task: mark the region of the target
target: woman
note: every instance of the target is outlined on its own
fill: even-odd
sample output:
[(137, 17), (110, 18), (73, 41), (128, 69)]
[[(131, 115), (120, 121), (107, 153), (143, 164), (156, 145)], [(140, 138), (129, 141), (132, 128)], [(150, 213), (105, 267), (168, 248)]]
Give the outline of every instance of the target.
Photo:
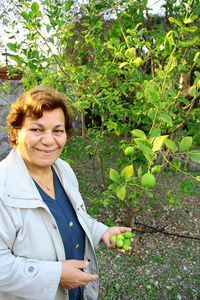
[(0, 300), (32, 299), (37, 300), (87, 299), (96, 300), (98, 293), (98, 277), (97, 262), (94, 249), (101, 239), (109, 248), (115, 248), (115, 241), (110, 244), (109, 239), (111, 235), (120, 233), (132, 229), (124, 227), (108, 227), (87, 215), (84, 203), (78, 190), (77, 180), (70, 166), (59, 158), (66, 141), (67, 135), (72, 128), (71, 120), (64, 96), (47, 87), (38, 86), (19, 97), (13, 105), (8, 117), (9, 137), (13, 148), (9, 155), (0, 164)]

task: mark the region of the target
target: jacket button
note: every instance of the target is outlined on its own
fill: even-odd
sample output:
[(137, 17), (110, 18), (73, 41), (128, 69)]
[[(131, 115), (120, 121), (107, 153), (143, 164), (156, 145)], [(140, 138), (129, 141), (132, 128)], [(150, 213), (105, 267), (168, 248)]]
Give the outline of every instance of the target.
[(79, 246), (79, 244), (78, 244), (75, 246), (76, 250)]
[(28, 269), (28, 270), (30, 273), (34, 272), (34, 267), (32, 266), (31, 265)]
[(64, 295), (67, 295), (67, 291), (65, 290), (63, 290)]
[(84, 205), (82, 203), (81, 207), (84, 212), (85, 210)]
[(72, 227), (73, 226), (73, 222), (71, 222), (73, 221), (69, 222), (69, 226)]

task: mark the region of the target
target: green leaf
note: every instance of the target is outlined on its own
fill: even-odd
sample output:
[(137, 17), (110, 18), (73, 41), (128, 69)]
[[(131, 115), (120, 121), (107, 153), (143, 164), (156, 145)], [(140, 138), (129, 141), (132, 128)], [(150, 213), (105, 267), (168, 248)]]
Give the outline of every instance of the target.
[(123, 186), (118, 186), (116, 189), (116, 193), (117, 197), (121, 200), (125, 200), (124, 199), (126, 195), (126, 188)]
[(36, 65), (30, 61), (28, 65), (32, 72), (34, 73), (36, 71), (37, 67), (37, 65)]
[(196, 179), (198, 181), (200, 181), (200, 176), (197, 176)]
[(16, 53), (17, 53), (17, 47), (15, 42), (15, 44), (11, 43), (7, 43), (7, 47), (12, 51)]
[(157, 91), (151, 88), (147, 88), (146, 90), (145, 88), (145, 95), (147, 99), (151, 104), (156, 105), (159, 103), (159, 97)]
[(146, 195), (151, 198), (153, 198), (154, 195), (148, 191), (146, 189), (145, 191)]
[(197, 93), (196, 86), (195, 88), (194, 86), (190, 88), (189, 93), (192, 97), (196, 97), (195, 96)]
[(165, 142), (166, 146), (172, 150), (174, 153), (175, 151), (175, 145), (173, 141), (169, 139), (166, 139)]
[(168, 136), (169, 135), (164, 135), (166, 136), (160, 136), (155, 139), (153, 145), (152, 151), (155, 152), (161, 149), (164, 143)]
[(37, 14), (39, 10), (39, 4), (36, 2), (35, 2), (31, 5), (31, 9), (34, 14)]
[(110, 169), (110, 174), (109, 172), (110, 179), (114, 181), (115, 182), (120, 183), (121, 181), (120, 180), (120, 176), (118, 172), (114, 169)]
[(166, 35), (164, 42), (164, 50), (167, 55), (171, 55), (172, 47), (170, 38), (167, 36)]
[(189, 155), (189, 156), (194, 162), (199, 163), (200, 163), (200, 152), (196, 150), (194, 150), (190, 152)]
[(124, 66), (128, 64), (128, 62), (124, 62), (120, 64), (119, 68), (123, 68)]
[(134, 140), (140, 149), (143, 153), (143, 154), (146, 158), (148, 161), (152, 161), (153, 157), (153, 152), (150, 148), (150, 144), (149, 146), (147, 146), (148, 144), (147, 140), (139, 139), (141, 138), (138, 138), (134, 139)]
[(188, 24), (193, 22), (194, 21), (190, 18), (187, 18), (189, 19), (185, 19), (184, 22), (183, 20), (184, 24)]
[(130, 166), (126, 166), (121, 172), (121, 177), (124, 182), (125, 182), (130, 179), (133, 175), (134, 169), (133, 170), (133, 165), (128, 165)]
[(200, 55), (200, 52), (197, 52), (195, 55), (195, 56), (193, 60), (195, 62), (196, 62)]
[(117, 129), (117, 123), (110, 121), (109, 121), (104, 124), (110, 129)]
[(146, 135), (145, 134), (142, 130), (138, 129), (134, 129), (136, 130), (132, 130), (131, 133), (137, 137), (144, 138), (146, 138)]
[(153, 121), (155, 118), (155, 114), (156, 116), (155, 111), (155, 109), (154, 108), (150, 108), (150, 109), (147, 114), (149, 118)]
[(182, 139), (179, 146), (179, 151), (181, 152), (186, 150), (190, 148), (192, 144), (193, 139), (191, 138), (193, 137), (186, 137)]
[(143, 172), (141, 165), (138, 169), (138, 177), (140, 178), (142, 176)]
[(186, 27), (185, 26), (184, 31), (190, 32), (194, 32), (199, 29), (198, 28), (197, 26), (189, 26), (191, 27)]
[(179, 47), (185, 48), (194, 46), (198, 41), (196, 37), (195, 37), (190, 40), (182, 41), (179, 43)]
[(53, 37), (49, 37), (49, 41), (54, 45), (54, 38)]
[(100, 85), (100, 87), (108, 87), (109, 86), (109, 82), (101, 82)]
[(169, 21), (172, 23), (176, 23), (179, 27), (182, 27), (182, 23), (174, 18), (173, 17), (169, 17)]
[(69, 11), (71, 7), (74, 3), (74, 1), (68, 1), (70, 2), (66, 1), (65, 2), (65, 10), (68, 11)]
[(159, 128), (154, 128), (151, 133), (150, 135), (150, 139), (151, 138), (159, 137), (161, 134), (161, 129)]
[(176, 172), (180, 169), (181, 165), (181, 162), (177, 159), (176, 159), (171, 163), (175, 166), (173, 167), (172, 165), (172, 169), (175, 173)]
[(90, 102), (88, 101), (78, 101), (80, 102), (73, 103), (73, 106), (76, 108), (81, 108), (86, 109), (90, 108)]
[(167, 123), (172, 126), (172, 120), (170, 116), (166, 114), (161, 114), (161, 116), (160, 114), (158, 118), (165, 122), (166, 123)]

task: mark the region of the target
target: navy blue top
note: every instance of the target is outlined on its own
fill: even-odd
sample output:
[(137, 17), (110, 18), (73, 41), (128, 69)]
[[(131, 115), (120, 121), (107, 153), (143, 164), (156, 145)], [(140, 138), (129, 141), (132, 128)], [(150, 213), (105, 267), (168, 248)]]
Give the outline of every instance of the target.
[[(41, 187), (37, 183), (34, 179), (34, 181), (43, 200), (47, 205), (54, 217), (58, 226), (62, 239), (64, 246), (66, 258), (67, 260), (72, 259), (80, 260), (84, 260), (85, 237), (85, 233), (80, 224), (78, 220), (75, 212), (73, 207), (66, 194), (59, 180), (57, 175), (53, 169), (54, 178), (55, 196), (55, 200), (45, 193)], [(82, 287), (69, 290), (69, 300), (77, 300), (81, 299)]]

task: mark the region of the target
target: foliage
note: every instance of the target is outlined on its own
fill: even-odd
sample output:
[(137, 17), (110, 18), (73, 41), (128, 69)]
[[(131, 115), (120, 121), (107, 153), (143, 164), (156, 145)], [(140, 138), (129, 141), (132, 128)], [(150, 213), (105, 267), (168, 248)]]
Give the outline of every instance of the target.
[[(200, 143), (199, 126), (200, 113), (199, 102), (200, 72), (198, 71), (200, 63), (199, 48), (199, 18), (200, 6), (199, 1), (167, 1), (165, 5), (165, 16), (152, 16), (145, 0), (139, 1), (128, 0), (124, 1), (105, 0), (101, 1), (92, 0), (89, 4), (82, 5), (85, 11), (78, 25), (74, 10), (74, 1), (63, 1), (41, 0), (41, 4), (37, 2), (11, 0), (19, 11), (22, 18), (21, 23), (26, 30), (26, 34), (20, 43), (8, 43), (9, 50), (13, 52), (10, 56), (16, 63), (16, 67), (10, 66), (11, 73), (17, 70), (25, 72), (22, 80), (25, 91), (39, 83), (53, 86), (67, 96), (74, 114), (81, 115), (83, 122), (89, 109), (92, 113), (92, 130), (99, 136), (92, 135), (92, 141), (85, 137), (85, 124), (81, 125), (84, 140), (87, 144), (86, 150), (95, 156), (101, 139), (107, 134), (111, 132), (118, 136), (123, 137), (118, 150), (124, 152), (126, 148), (130, 146), (134, 148), (134, 154), (127, 157), (125, 165), (121, 165), (121, 172), (114, 169), (110, 169), (110, 178), (104, 185), (104, 194), (106, 198), (113, 197), (112, 189), (120, 200), (133, 205), (139, 205), (141, 196), (145, 193), (152, 198), (152, 193), (142, 187), (139, 180), (143, 174), (151, 171), (154, 166), (160, 164), (162, 172), (163, 166), (170, 165), (174, 170), (186, 173), (183, 169), (178, 155), (183, 155), (200, 164), (200, 153), (196, 148)], [(103, 150), (100, 154), (99, 159), (103, 158)], [(100, 123), (94, 121), (100, 118)]]

